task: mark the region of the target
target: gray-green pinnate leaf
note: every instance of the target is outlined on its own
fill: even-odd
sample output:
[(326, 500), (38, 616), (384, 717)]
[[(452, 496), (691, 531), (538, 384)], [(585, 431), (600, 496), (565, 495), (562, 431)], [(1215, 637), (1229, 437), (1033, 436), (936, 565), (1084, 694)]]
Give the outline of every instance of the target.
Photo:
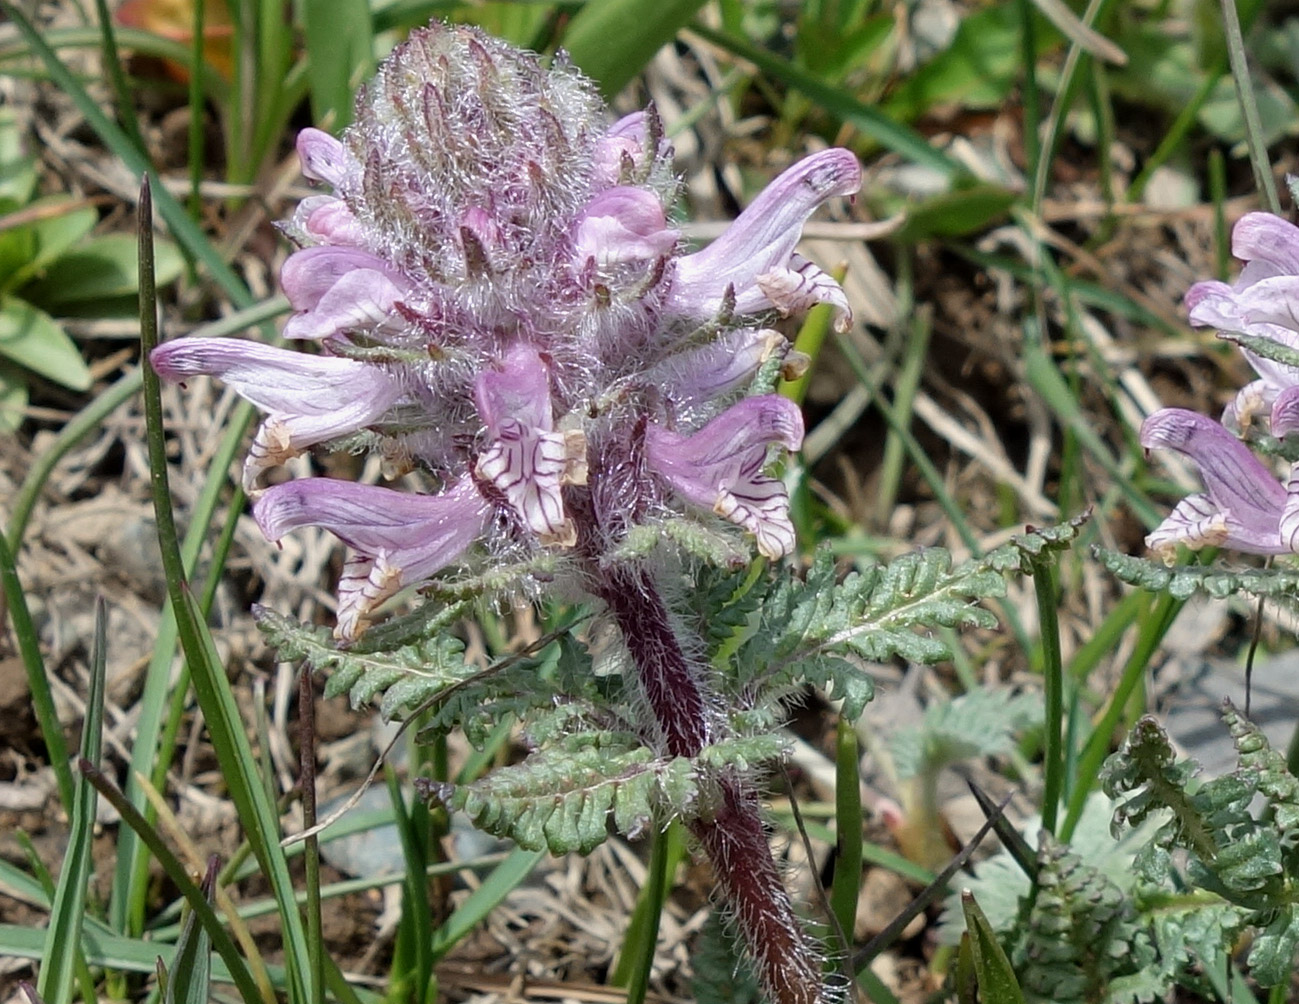
[(606, 839), (610, 817), (616, 829), (628, 835), (639, 835), (652, 817), (658, 775), (667, 765), (655, 762), (652, 752), (630, 736), (588, 734), (537, 752), (521, 763), (498, 769), (468, 786), (427, 781), (420, 784), (425, 796), (453, 811), (463, 811), (477, 827), (496, 836), (507, 837), (526, 849), (549, 849), (553, 854), (588, 853)]
[(948, 551), (937, 547), (905, 555), (887, 564), (867, 564), (839, 579), (833, 556), (827, 549), (820, 549), (803, 579), (789, 572), (769, 589), (761, 609), (761, 621), (737, 652), (736, 699), (743, 702), (747, 694), (777, 692), (811, 682), (844, 699), (844, 715), (857, 718), (871, 695), (869, 678), (851, 657), (877, 662), (896, 657), (929, 664), (951, 656), (946, 645), (932, 634), (936, 627), (992, 629), (998, 621), (981, 602), (1006, 595), (1005, 573), (1022, 572), (1051, 553), (1070, 547), (1087, 518), (1086, 514), (1054, 527), (1032, 529), (979, 559), (955, 565)]
[[(1138, 916), (1129, 897), (1099, 871), (1044, 832), (1038, 854), (1037, 894), (1026, 922), (1019, 956), (1022, 960), (1021, 983), (1028, 994), (1060, 1004), (1073, 1001), (1134, 1000), (1133, 992), (1150, 993), (1151, 985), (1136, 986), (1132, 978), (1155, 969), (1158, 959), (1147, 923)], [(1171, 982), (1170, 974), (1153, 984), (1166, 991)], [(1126, 977), (1129, 983), (1115, 989), (1113, 982)]]
[(1293, 974), (1296, 949), (1299, 944), (1299, 915), (1292, 904), (1282, 907), (1270, 923), (1255, 935), (1253, 946), (1247, 960), (1251, 975), (1264, 987), (1273, 987), (1290, 981)]
[(1278, 598), (1299, 597), (1299, 569), (1285, 566), (1231, 569), (1215, 565), (1168, 566), (1156, 561), (1124, 554), (1097, 547), (1093, 549), (1094, 556), (1116, 577), (1126, 583), (1152, 591), (1168, 593), (1176, 598), (1184, 599), (1199, 593), (1219, 598), (1244, 593), (1261, 597)]
[(359, 707), (382, 695), (381, 711), (389, 718), (479, 674), (482, 669), (466, 663), (463, 658), (463, 643), (448, 634), (439, 634), (387, 651), (377, 651), (361, 647), (339, 648), (327, 628), (302, 624), (264, 608), (256, 611), (259, 627), (283, 660), (303, 660), (312, 670), (329, 674), (325, 689), (326, 698), (348, 693), (353, 707)]
[(1269, 799), (1277, 826), (1284, 833), (1289, 834), (1299, 829), (1299, 781), (1289, 770), (1284, 756), (1272, 748), (1263, 733), (1237, 710), (1230, 700), (1223, 700), (1223, 718), (1238, 751), (1240, 769), (1254, 778), (1259, 791)]
[(570, 736), (536, 752), (521, 763), (498, 769), (466, 786), (425, 780), (418, 783), (425, 797), (453, 811), (463, 812), (483, 831), (513, 840), (526, 849), (547, 849), (553, 854), (588, 853), (606, 839), (610, 823), (617, 832), (634, 838), (640, 836), (652, 819), (661, 819), (663, 806), (707, 813), (707, 801), (715, 795), (712, 779), (722, 770), (746, 770), (784, 756), (787, 741), (776, 734), (727, 739), (704, 748), (695, 758), (658, 758), (631, 733), (589, 732)]

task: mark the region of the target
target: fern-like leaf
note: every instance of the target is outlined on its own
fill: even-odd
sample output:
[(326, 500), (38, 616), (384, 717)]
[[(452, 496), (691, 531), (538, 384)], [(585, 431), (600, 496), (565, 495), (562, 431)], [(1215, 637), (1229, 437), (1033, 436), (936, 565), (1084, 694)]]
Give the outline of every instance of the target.
[(479, 828), (530, 849), (549, 849), (553, 854), (588, 853), (606, 839), (609, 821), (617, 832), (632, 838), (640, 836), (652, 818), (662, 823), (664, 806), (695, 812), (707, 812), (706, 800), (717, 797), (711, 779), (729, 770), (749, 771), (757, 765), (784, 757), (786, 740), (772, 734), (722, 740), (701, 750), (695, 758), (658, 758), (631, 733), (589, 732), (570, 735), (532, 754), (521, 763), (498, 769), (466, 786), (425, 780), (418, 783), (424, 797), (453, 811), (463, 811)]
[(1097, 547), (1092, 550), (1099, 561), (1121, 581), (1150, 591), (1165, 592), (1180, 600), (1201, 593), (1217, 598), (1229, 597), (1240, 593), (1276, 599), (1299, 597), (1299, 568), (1279, 565), (1267, 568), (1245, 568), (1231, 569), (1216, 565), (1167, 566), (1158, 562)]
[(1086, 514), (1058, 526), (1030, 530), (982, 558), (954, 567), (950, 554), (942, 549), (931, 549), (902, 556), (887, 564), (866, 565), (838, 581), (833, 556), (824, 548), (818, 551), (804, 579), (789, 575), (772, 585), (762, 605), (761, 623), (739, 649), (735, 701), (751, 703), (753, 694), (786, 691), (810, 681), (844, 701), (844, 716), (858, 718), (871, 694), (870, 678), (851, 657), (877, 663), (894, 657), (928, 664), (951, 656), (945, 643), (929, 634), (936, 627), (991, 629), (997, 622), (993, 613), (979, 605), (983, 600), (1005, 596), (1004, 573), (1025, 571), (1050, 553), (1070, 547), (1087, 518)]
[(450, 810), (464, 812), (480, 830), (513, 840), (526, 849), (549, 849), (553, 854), (588, 853), (605, 840), (610, 815), (618, 831), (631, 836), (641, 834), (652, 816), (658, 773), (652, 752), (629, 735), (586, 733), (537, 752), (519, 764), (500, 768), (467, 786), (425, 780), (418, 785), (426, 797)]
[(1271, 747), (1261, 730), (1237, 711), (1229, 699), (1223, 701), (1223, 717), (1238, 752), (1240, 769), (1255, 777), (1258, 790), (1270, 800), (1276, 823), (1287, 842), (1293, 843), (1292, 835), (1299, 831), (1299, 782), (1288, 768), (1285, 757)]
[(1149, 977), (1158, 960), (1148, 929), (1136, 914), (1129, 898), (1109, 879), (1044, 833), (1038, 855), (1037, 891), (1019, 955), (1022, 959), (1021, 983), (1025, 991), (1057, 1004), (1078, 1002), (1151, 1000), (1165, 992), (1171, 983), (1171, 972), (1154, 981), (1132, 979), (1142, 975)]

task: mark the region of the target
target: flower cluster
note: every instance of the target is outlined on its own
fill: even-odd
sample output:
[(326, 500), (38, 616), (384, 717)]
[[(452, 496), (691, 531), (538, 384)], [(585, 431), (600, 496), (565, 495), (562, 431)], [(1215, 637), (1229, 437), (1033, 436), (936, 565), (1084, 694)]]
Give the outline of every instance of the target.
[[(478, 551), (499, 562), (548, 550), (581, 582), (638, 526), (689, 515), (747, 531), (767, 558), (787, 554), (795, 544), (785, 487), (767, 468), (779, 451), (799, 449), (804, 429), (797, 406), (774, 393), (747, 393), (758, 371), (794, 373), (797, 362), (783, 338), (765, 326), (771, 320), (825, 302), (846, 326), (849, 305), (836, 282), (794, 251), (804, 220), (826, 200), (858, 191), (861, 167), (850, 152), (831, 148), (796, 163), (764, 190), (719, 240), (691, 254), (670, 222), (679, 192), (669, 147), (653, 109), (608, 124), (593, 85), (559, 57), (550, 66), (471, 27), (432, 25), (398, 47), (358, 98), (356, 121), (339, 139), (310, 128), (297, 139), (304, 176), (331, 189), (304, 200), (284, 229), (297, 248), (282, 267), (282, 286), (295, 312), (284, 328), (286, 339), (315, 343), (315, 354), (233, 340), (183, 338), (156, 349), (151, 363), (163, 377), (217, 376), (266, 413), (243, 470), (258, 523), (271, 541), (308, 524), (326, 528), (352, 548), (340, 585), (337, 636), (358, 638), (378, 603)], [(416, 492), (313, 477), (259, 488), (264, 471), (318, 444), (379, 451), (391, 476), (410, 474), (423, 486)]]
[[(1283, 441), (1299, 430), (1299, 368), (1241, 347), (1259, 378), (1245, 386), (1227, 406), (1220, 422), (1184, 409), (1165, 408), (1151, 415), (1142, 425), (1139, 441), (1148, 449), (1168, 449), (1184, 455), (1198, 467), (1206, 490), (1184, 499), (1146, 539), (1147, 547), (1171, 564), (1179, 545), (1194, 549), (1213, 546), (1262, 555), (1299, 553), (1299, 464), (1293, 465), (1282, 483), (1240, 437)], [(1299, 227), (1268, 213), (1256, 212), (1245, 215), (1233, 229), (1233, 254), (1246, 263), (1235, 284), (1207, 280), (1192, 286), (1184, 298), (1193, 324), (1292, 350), (1299, 350), (1299, 318), (1294, 309), (1299, 300)]]

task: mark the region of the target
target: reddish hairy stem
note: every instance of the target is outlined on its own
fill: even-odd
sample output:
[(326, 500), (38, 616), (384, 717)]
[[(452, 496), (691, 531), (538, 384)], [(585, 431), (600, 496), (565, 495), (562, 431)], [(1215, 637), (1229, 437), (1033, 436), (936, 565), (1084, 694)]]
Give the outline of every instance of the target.
[(690, 829), (703, 846), (713, 864), (715, 878), (736, 919), (764, 989), (777, 1004), (817, 1004), (826, 998), (819, 953), (813, 949), (793, 909), (772, 856), (760, 818), (757, 796), (751, 788), (733, 775), (721, 779), (722, 806), (711, 819), (691, 822)]
[(647, 572), (610, 571), (602, 596), (617, 620), (638, 673), (639, 683), (653, 712), (667, 753), (673, 756), (693, 757), (709, 742), (709, 717), (697, 671), (689, 664), (673, 632), (667, 609)]
[[(717, 778), (721, 805), (709, 817), (692, 820), (689, 827), (710, 858), (720, 890), (736, 918), (763, 987), (776, 1004), (814, 1004), (826, 1000), (818, 953), (812, 946), (793, 910), (764, 833), (756, 792), (733, 773)], [(672, 628), (667, 609), (647, 572), (609, 572), (601, 594), (619, 626), (638, 673), (640, 686), (653, 713), (667, 753), (676, 756), (694, 757), (711, 739), (707, 703), (699, 673), (686, 657)]]

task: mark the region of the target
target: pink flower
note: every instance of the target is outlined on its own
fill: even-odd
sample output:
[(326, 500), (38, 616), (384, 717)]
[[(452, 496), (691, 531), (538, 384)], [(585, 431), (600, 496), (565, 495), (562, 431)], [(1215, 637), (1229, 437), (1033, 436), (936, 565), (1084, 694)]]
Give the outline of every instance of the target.
[(247, 400), (267, 413), (244, 464), (244, 488), (251, 490), (260, 472), (301, 453), (307, 447), (346, 436), (380, 419), (401, 398), (401, 386), (383, 369), (347, 359), (314, 355), (239, 340), (215, 338), (183, 338), (161, 345), (151, 353), (150, 363), (159, 375), (175, 383), (200, 374), (219, 378)]
[[(1211, 279), (1194, 284), (1184, 297), (1192, 324), (1264, 338), (1299, 351), (1299, 227), (1269, 213), (1255, 212), (1242, 216), (1232, 231), (1232, 253), (1247, 263), (1234, 285)], [(1223, 422), (1233, 428), (1248, 429), (1257, 414), (1271, 412), (1284, 399), (1299, 394), (1299, 369), (1263, 357), (1247, 349), (1241, 349), (1260, 378), (1244, 387), (1224, 412)], [(1274, 428), (1273, 435), (1285, 435)]]
[(419, 495), (345, 481), (311, 478), (270, 487), (254, 505), (254, 516), (268, 540), (278, 541), (287, 533), (305, 526), (319, 526), (329, 531), (354, 550), (340, 578), (336, 637), (353, 641), (362, 631), (372, 610), (405, 586), (421, 583), (456, 559), (484, 532), (491, 510), (469, 477), (463, 478), (437, 496)]
[(792, 551), (795, 542), (786, 489), (782, 481), (767, 474), (769, 447), (776, 446), (796, 452), (802, 445), (803, 427), (801, 412), (790, 400), (773, 394), (743, 399), (693, 434), (684, 435), (654, 424), (647, 425), (645, 441), (646, 465), (674, 488), (686, 501), (709, 510), (755, 534), (760, 553), (774, 560)]
[(1139, 441), (1147, 449), (1168, 449), (1189, 458), (1199, 469), (1206, 491), (1186, 497), (1146, 539), (1147, 548), (1171, 564), (1179, 545), (1195, 550), (1206, 547), (1224, 547), (1247, 553), (1270, 555), (1299, 551), (1299, 469), (1294, 468), (1283, 486), (1245, 445), (1217, 421), (1185, 409), (1164, 408), (1148, 417), (1142, 424)]

